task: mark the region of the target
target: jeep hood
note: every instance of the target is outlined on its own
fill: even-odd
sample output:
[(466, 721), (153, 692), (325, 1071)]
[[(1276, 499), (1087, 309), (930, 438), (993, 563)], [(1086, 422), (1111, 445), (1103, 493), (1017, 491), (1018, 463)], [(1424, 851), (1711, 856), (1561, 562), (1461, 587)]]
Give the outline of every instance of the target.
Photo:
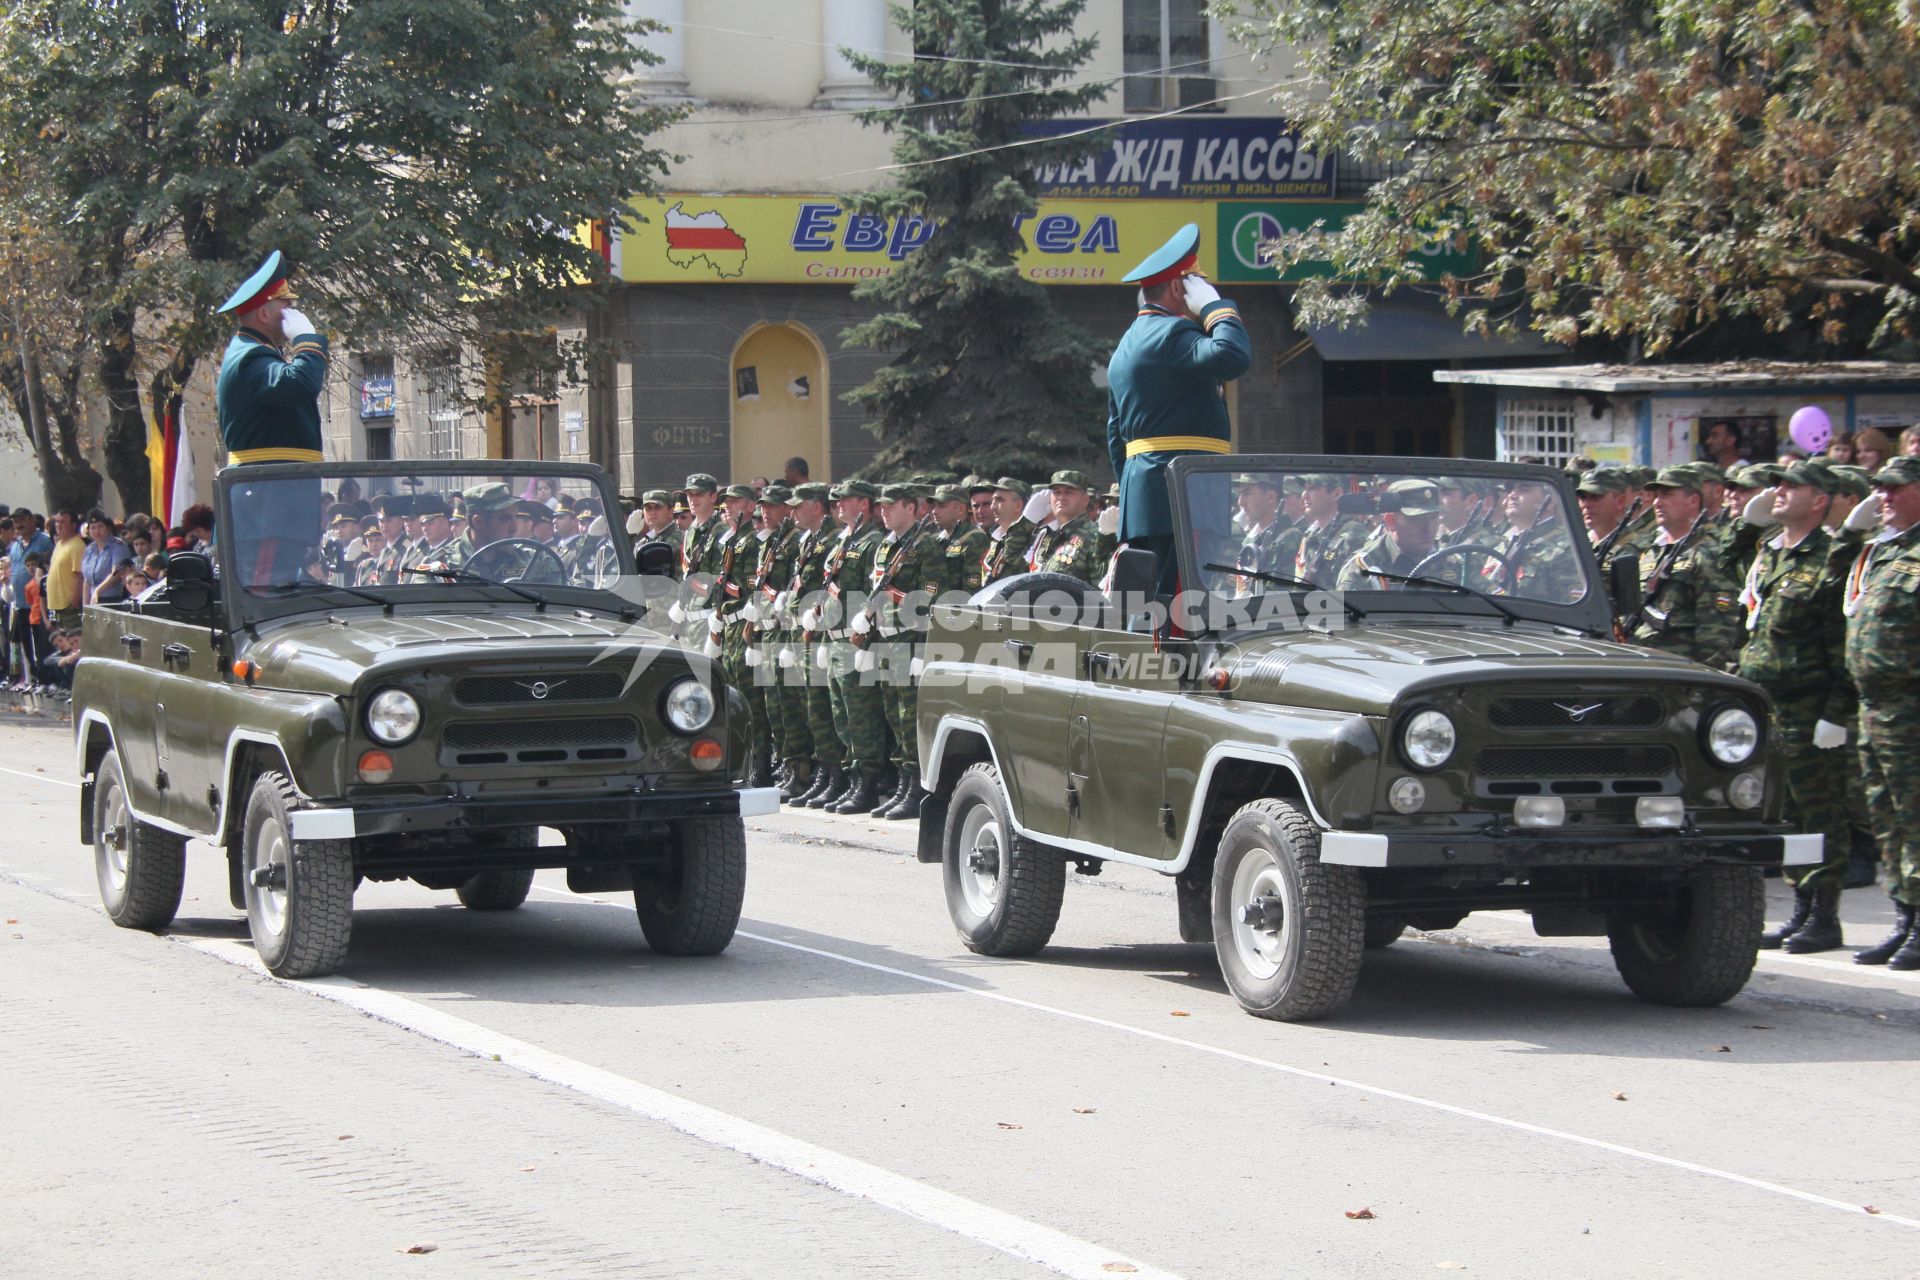
[(389, 617), (374, 609), (349, 609), (262, 626), (258, 638), (240, 647), (237, 655), (259, 664), (258, 686), (332, 695), (348, 694), (372, 672), (510, 661), (556, 661), (584, 666), (605, 653), (631, 653), (637, 647), (672, 645), (645, 624), (626, 624), (615, 616), (551, 609), (543, 613), (493, 604), (468, 611), (396, 612)]
[(1420, 689), (1463, 684), (1540, 682), (1564, 687), (1570, 681), (1645, 685), (1649, 683), (1738, 683), (1734, 678), (1673, 655), (1526, 624), (1510, 628), (1365, 623), (1329, 633), (1297, 631), (1256, 635), (1227, 645), (1220, 656), (1233, 675), (1233, 697), (1250, 701), (1321, 707), (1365, 714), (1386, 714), (1403, 696)]

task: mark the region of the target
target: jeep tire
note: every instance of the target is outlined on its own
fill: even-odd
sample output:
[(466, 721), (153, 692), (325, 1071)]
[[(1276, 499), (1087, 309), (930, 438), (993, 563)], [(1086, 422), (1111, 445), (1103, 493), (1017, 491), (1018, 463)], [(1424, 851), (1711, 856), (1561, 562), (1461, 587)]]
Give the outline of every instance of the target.
[(1405, 918), (1397, 914), (1369, 915), (1365, 921), (1364, 944), (1365, 950), (1379, 950), (1390, 946), (1402, 936), (1407, 924)]
[(251, 937), (263, 965), (278, 978), (303, 978), (330, 974), (344, 961), (350, 940), (354, 873), (351, 840), (293, 840), (290, 815), (299, 807), (299, 796), (286, 774), (270, 770), (257, 778), (248, 797), (242, 832), (242, 882)]
[(1681, 1007), (1704, 1007), (1722, 1004), (1743, 990), (1757, 959), (1759, 939), (1764, 928), (1765, 896), (1763, 872), (1761, 868), (1720, 866), (1693, 871), (1676, 907), (1666, 911), (1617, 911), (1609, 917), (1608, 937), (1614, 962), (1623, 980), (1636, 996), (1651, 1003)]
[(746, 872), (746, 843), (744, 821), (737, 815), (721, 817), (682, 819), (675, 824), (677, 849), (665, 865), (649, 876), (635, 870), (634, 893), (637, 914), (645, 939), (655, 952), (679, 956), (708, 956), (724, 951), (734, 936), (743, 906)]
[(535, 874), (533, 869), (495, 869), (476, 873), (463, 882), (456, 890), (460, 902), (470, 911), (503, 911), (515, 909), (524, 903), (530, 892)]
[(1067, 862), (1058, 851), (1019, 836), (1012, 825), (997, 771), (990, 763), (969, 766), (956, 783), (948, 805), (942, 841), (943, 878), (949, 914), (966, 948), (980, 954), (999, 957), (1029, 956), (1046, 946), (1057, 924), (1063, 899)]
[(1354, 868), (1321, 864), (1319, 831), (1299, 809), (1284, 800), (1267, 799), (1246, 804), (1231, 817), (1221, 837), (1213, 869), (1212, 894), (1215, 947), (1224, 979), (1243, 1008), (1259, 1017), (1290, 1021), (1318, 1018), (1335, 1011), (1350, 998), (1359, 973), (1366, 935), (1366, 885)]
[(96, 875), (106, 915), (119, 927), (149, 931), (161, 930), (174, 919), (182, 897), (186, 839), (135, 819), (127, 800), (125, 781), (116, 751), (109, 750), (95, 768), (92, 823)]

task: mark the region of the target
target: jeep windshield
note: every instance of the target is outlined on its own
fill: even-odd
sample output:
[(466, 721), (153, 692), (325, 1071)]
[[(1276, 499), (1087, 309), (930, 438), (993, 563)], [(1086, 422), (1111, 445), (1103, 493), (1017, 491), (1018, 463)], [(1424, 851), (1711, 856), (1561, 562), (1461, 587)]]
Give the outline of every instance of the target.
[(232, 468), (222, 471), (216, 523), (217, 571), (225, 594), (250, 618), (361, 604), (452, 603), (496, 600), (632, 611), (639, 596), (623, 513), (602, 472), (590, 467), (532, 463), (470, 462), (466, 463), (286, 464)]
[(1363, 614), (1399, 611), (1546, 621), (1593, 630), (1606, 624), (1596, 612), (1601, 595), (1583, 529), (1574, 515), (1565, 477), (1544, 467), (1434, 459), (1253, 456), (1181, 459), (1168, 470), (1178, 520), (1190, 532), (1182, 549), (1182, 581), (1198, 584), (1212, 599), (1247, 601), (1273, 593), (1327, 592), (1346, 598)]

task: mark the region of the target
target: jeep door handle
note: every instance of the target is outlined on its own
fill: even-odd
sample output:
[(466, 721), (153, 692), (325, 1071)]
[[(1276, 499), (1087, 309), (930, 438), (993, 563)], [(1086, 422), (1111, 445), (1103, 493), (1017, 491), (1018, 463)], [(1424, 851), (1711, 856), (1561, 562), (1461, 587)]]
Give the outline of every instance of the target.
[(1117, 655), (1099, 651), (1087, 651), (1084, 660), (1089, 677), (1096, 675), (1110, 674), (1119, 663)]
[(143, 644), (143, 638), (137, 635), (129, 634), (122, 634), (119, 638), (119, 644), (128, 651), (129, 656), (137, 658), (140, 654)]
[(1003, 646), (1018, 659), (1023, 662), (1029, 658), (1033, 651), (1033, 645), (1016, 639), (1008, 638), (1003, 641)]
[(184, 666), (190, 663), (192, 651), (189, 646), (182, 643), (174, 642), (164, 645), (162, 651), (163, 661), (170, 666), (177, 664)]

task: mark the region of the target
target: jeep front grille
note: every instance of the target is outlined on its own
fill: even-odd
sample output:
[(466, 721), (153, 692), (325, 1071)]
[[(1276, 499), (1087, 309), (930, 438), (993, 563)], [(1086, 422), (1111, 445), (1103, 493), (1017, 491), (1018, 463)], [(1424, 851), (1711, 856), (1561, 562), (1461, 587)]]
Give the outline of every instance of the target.
[(611, 701), (621, 697), (626, 678), (621, 671), (603, 670), (568, 674), (518, 675), (509, 674), (473, 676), (461, 679), (455, 684), (454, 697), (461, 703), (471, 705), (555, 704), (590, 701)]
[(1507, 697), (1496, 699), (1489, 705), (1489, 722), (1496, 728), (1531, 730), (1580, 728), (1584, 729), (1651, 728), (1661, 724), (1665, 712), (1659, 698), (1645, 695), (1605, 697)]
[(639, 729), (636, 720), (623, 717), (596, 718), (457, 722), (447, 726), (442, 736), (442, 763), (458, 765), (544, 764), (619, 762), (639, 757)]
[(1677, 760), (1673, 749), (1664, 745), (1585, 745), (1581, 746), (1497, 747), (1483, 749), (1474, 759), (1476, 789), (1482, 796), (1497, 797), (1548, 794), (1567, 796), (1641, 795), (1662, 794), (1677, 789)]

